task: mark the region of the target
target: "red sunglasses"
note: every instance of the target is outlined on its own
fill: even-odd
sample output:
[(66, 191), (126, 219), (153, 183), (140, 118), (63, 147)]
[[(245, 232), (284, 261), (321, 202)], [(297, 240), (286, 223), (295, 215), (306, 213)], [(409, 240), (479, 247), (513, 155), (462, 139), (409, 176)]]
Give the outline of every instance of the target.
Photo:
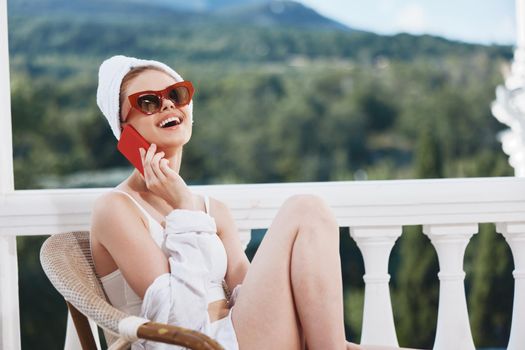
[[(182, 81), (169, 86), (162, 90), (156, 91), (143, 91), (132, 94), (128, 96), (131, 107), (146, 115), (150, 115), (160, 111), (163, 103), (163, 99), (168, 99), (173, 102), (177, 108), (182, 107), (190, 103), (191, 100), (194, 93), (194, 87), (190, 81)], [(131, 108), (126, 117), (127, 118), (131, 112)]]

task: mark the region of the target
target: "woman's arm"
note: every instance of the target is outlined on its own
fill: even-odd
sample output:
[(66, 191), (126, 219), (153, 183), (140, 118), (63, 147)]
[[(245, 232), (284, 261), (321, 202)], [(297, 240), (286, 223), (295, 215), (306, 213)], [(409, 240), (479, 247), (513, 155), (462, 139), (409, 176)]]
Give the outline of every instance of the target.
[(142, 299), (150, 284), (159, 276), (169, 271), (168, 260), (151, 236), (140, 211), (124, 193), (110, 192), (97, 199), (93, 209), (91, 231), (92, 238), (100, 243), (109, 253), (130, 286), (137, 295)]
[(224, 203), (211, 197), (211, 214), (215, 219), (217, 227), (217, 232), (223, 243), (227, 254), (228, 260), (227, 271), (225, 279), (229, 289), (232, 291), (237, 285), (242, 283), (250, 264), (248, 259), (242, 247), (238, 231), (230, 210)]

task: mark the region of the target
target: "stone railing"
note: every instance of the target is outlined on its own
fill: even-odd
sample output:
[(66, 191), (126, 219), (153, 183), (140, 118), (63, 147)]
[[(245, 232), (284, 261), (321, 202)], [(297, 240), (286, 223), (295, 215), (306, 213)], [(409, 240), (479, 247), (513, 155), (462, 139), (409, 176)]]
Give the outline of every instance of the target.
[[(439, 278), (440, 282), (438, 317), (434, 350), (469, 350), (475, 348), (470, 329), (464, 286), (463, 256), (470, 239), (478, 230), (478, 223), (495, 223), (498, 231), (505, 237), (513, 253), (515, 265), (515, 287), (511, 334), (508, 349), (525, 349), (525, 321), (525, 178), (472, 178), (466, 179), (380, 181), (193, 186), (194, 192), (207, 194), (223, 201), (231, 208), (244, 244), (249, 242), (251, 229), (267, 228), (284, 200), (293, 194), (306, 193), (317, 194), (326, 200), (335, 213), (341, 227), (350, 227), (351, 237), (355, 240), (363, 255), (365, 267), (365, 297), (361, 341), (365, 344), (398, 345), (390, 298), (388, 266), (390, 252), (405, 225), (423, 225), (423, 231), (430, 239), (437, 252), (440, 266)], [(108, 189), (16, 191), (0, 195), (0, 349), (20, 349), (19, 331), (17, 266), (16, 261), (16, 235), (46, 235), (73, 230), (85, 230), (89, 229), (90, 211), (94, 199)]]

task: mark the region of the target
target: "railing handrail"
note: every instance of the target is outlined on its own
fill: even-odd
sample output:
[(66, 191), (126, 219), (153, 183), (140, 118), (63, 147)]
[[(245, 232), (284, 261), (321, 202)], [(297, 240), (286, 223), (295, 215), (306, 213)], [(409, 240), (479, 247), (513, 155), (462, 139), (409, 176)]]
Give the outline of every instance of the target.
[[(245, 230), (268, 227), (280, 206), (288, 196), (299, 193), (312, 193), (323, 197), (334, 211), (340, 226), (366, 227), (400, 225), (499, 222), (517, 222), (525, 220), (525, 179), (512, 177), (497, 177), (493, 178), (475, 178), (373, 181), (310, 182), (298, 183), (201, 185), (190, 187), (197, 193), (204, 193), (224, 201), (231, 209), (240, 230)], [(38, 235), (75, 230), (88, 230), (91, 209), (95, 199), (111, 188), (82, 189), (21, 190), (0, 194), (0, 235)]]

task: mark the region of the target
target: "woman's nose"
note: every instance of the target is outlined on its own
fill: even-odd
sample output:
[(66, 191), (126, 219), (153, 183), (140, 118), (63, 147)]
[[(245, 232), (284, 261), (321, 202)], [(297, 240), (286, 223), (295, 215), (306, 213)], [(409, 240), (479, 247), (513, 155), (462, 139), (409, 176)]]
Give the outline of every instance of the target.
[(173, 109), (175, 108), (175, 104), (174, 103), (171, 99), (163, 97), (162, 100), (162, 105), (161, 110), (163, 111), (169, 109)]

